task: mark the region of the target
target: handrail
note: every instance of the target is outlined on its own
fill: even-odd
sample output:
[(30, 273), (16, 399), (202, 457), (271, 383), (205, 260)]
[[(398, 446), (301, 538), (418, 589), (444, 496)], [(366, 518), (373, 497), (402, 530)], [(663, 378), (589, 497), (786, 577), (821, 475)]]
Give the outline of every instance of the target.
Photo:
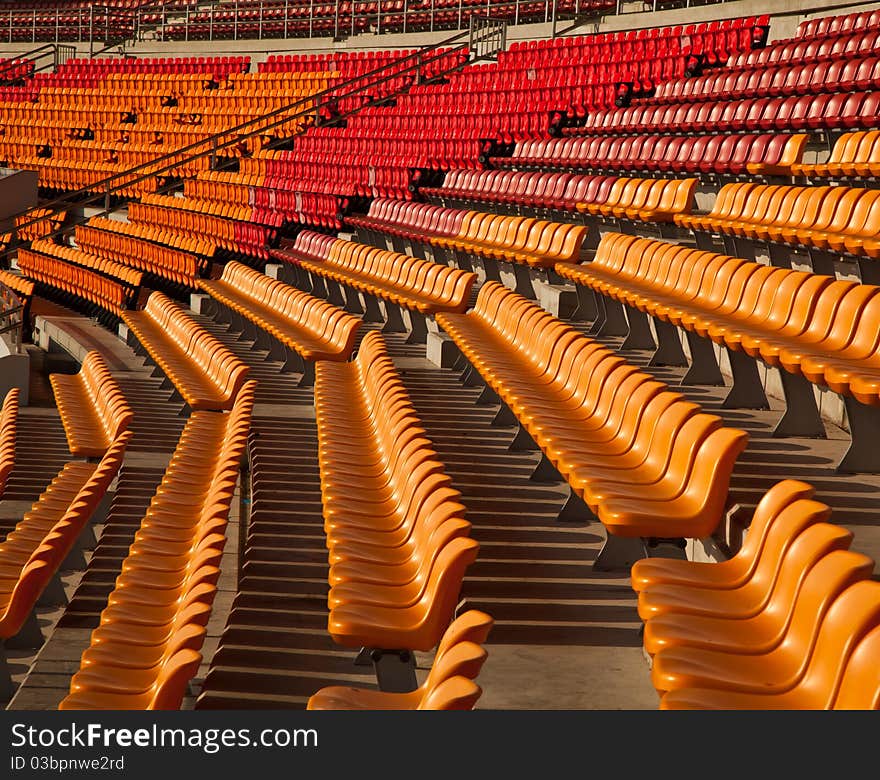
[[(90, 46), (94, 42), (91, 35), (89, 39), (90, 47), (90, 57), (95, 57), (109, 52), (130, 40), (133, 42), (139, 38), (142, 25), (141, 15), (147, 12), (147, 9), (155, 9), (157, 5), (163, 8), (167, 5), (164, 0), (148, 0), (139, 5), (129, 9), (122, 9), (126, 12), (132, 14), (132, 24), (131, 35), (104, 41), (104, 47), (96, 51)], [(222, 0), (217, 0), (217, 2), (222, 2)]]
[[(458, 0), (458, 8), (440, 7), (439, 0), (347, 0), (348, 9), (339, 10), (343, 0), (336, 1), (334, 13), (322, 14), (320, 8), (335, 5), (324, 0), (215, 0), (194, 6), (181, 0), (149, 0), (131, 8), (114, 8), (97, 3), (85, 8), (70, 9), (78, 18), (71, 27), (77, 32), (76, 41), (92, 43), (97, 39), (104, 41), (104, 47), (97, 51), (90, 49), (90, 56), (96, 56), (131, 41), (142, 40), (144, 31), (158, 30), (162, 41), (169, 39), (163, 32), (164, 27), (187, 26), (190, 18), (203, 17), (208, 21), (194, 21), (190, 24), (208, 24), (212, 32), (208, 40), (214, 40), (213, 29), (227, 23), (225, 14), (233, 13), (230, 23), (236, 28), (253, 23), (259, 26), (258, 38), (288, 38), (296, 23), (308, 24), (308, 37), (343, 36), (359, 32), (363, 22), (375, 22), (376, 34), (382, 34), (389, 26), (388, 19), (403, 15), (402, 23), (390, 29), (406, 33), (414, 27), (410, 14), (429, 15), (428, 24), (418, 26), (431, 32), (447, 27), (449, 11), (457, 12), (457, 29), (466, 31), (469, 17), (474, 14), (496, 15), (511, 8), (509, 22), (517, 25), (523, 20), (548, 22), (555, 18), (576, 18), (592, 8), (586, 0), (569, 0), (572, 10), (561, 13), (559, 7), (561, 0), (538, 0), (544, 7), (536, 11), (534, 0), (477, 0), (465, 6), (466, 0)], [(12, 19), (22, 19), (24, 28), (31, 21), (31, 40), (37, 41), (38, 17), (47, 15), (50, 9), (18, 7), (7, 12), (11, 42)], [(283, 12), (283, 30), (274, 36), (262, 34), (277, 20), (271, 15)], [(117, 27), (124, 25), (128, 28), (123, 35), (109, 35), (117, 30), (110, 25), (113, 18)], [(300, 17), (292, 13), (294, 9), (308, 8), (308, 14)], [(57, 37), (64, 31), (56, 26), (56, 41), (73, 39)], [(608, 7), (592, 13), (614, 12), (610, 1)], [(322, 23), (329, 19), (334, 22), (331, 29), (325, 29)], [(149, 17), (161, 13), (159, 21), (152, 21)], [(259, 14), (255, 19), (249, 16), (256, 10)], [(364, 10), (375, 4), (376, 10)]]
[[(48, 216), (76, 205), (81, 206), (104, 200), (103, 214), (113, 213), (108, 199), (114, 193), (179, 166), (208, 156), (279, 126), (305, 116), (316, 114), (322, 106), (331, 105), (414, 71), (417, 81), (425, 66), (459, 52), (470, 52), (470, 46), (479, 34), (473, 21), (470, 29), (381, 66), (255, 118), (248, 120), (151, 160), (105, 178), (86, 188), (82, 188), (11, 216), (16, 220), (19, 229), (45, 220)], [(395, 91), (375, 98), (369, 103), (339, 114), (338, 118), (343, 119), (355, 113), (365, 106), (380, 102), (401, 93), (406, 87), (402, 87)], [(491, 57), (495, 53), (486, 48), (477, 55), (470, 53), (471, 61)], [(65, 225), (48, 234), (53, 236), (65, 232), (72, 225)], [(40, 216), (29, 219), (22, 219), (37, 209), (41, 210)], [(5, 257), (16, 249), (10, 245), (0, 256)], [(442, 76), (459, 68), (456, 66), (435, 75)], [(179, 155), (194, 152), (182, 160)], [(192, 151), (202, 147), (208, 147), (198, 152)], [(245, 132), (232, 138), (224, 137)], [(293, 111), (290, 116), (279, 116)], [(409, 66), (400, 67), (409, 60)], [(139, 170), (144, 172), (132, 178)], [(480, 20), (489, 23), (497, 20)], [(104, 190), (91, 195), (97, 189)], [(341, 94), (339, 90), (350, 90)]]
[[(448, 24), (448, 14), (457, 10), (444, 5), (441, 9), (434, 0), (348, 0), (344, 9), (340, 12), (340, 2), (330, 3), (313, 0), (307, 3), (303, 0), (227, 0), (211, 4), (210, 8), (195, 8), (183, 2), (166, 3), (162, 8), (161, 40), (167, 40), (164, 29), (182, 25), (184, 30), (183, 40), (191, 40), (188, 30), (191, 25), (209, 26), (208, 40), (215, 40), (214, 29), (232, 25), (234, 32), (232, 39), (253, 39), (252, 35), (238, 35), (239, 26), (258, 25), (257, 39), (283, 37), (288, 39), (289, 27), (297, 24), (308, 25), (309, 37), (354, 35), (364, 30), (356, 22), (376, 20), (376, 34), (383, 34), (383, 19), (402, 16), (402, 20), (393, 30), (405, 32), (415, 24), (408, 19), (410, 14), (428, 14), (430, 33), (441, 25), (440, 14), (444, 26)], [(536, 10), (534, 0), (475, 0), (466, 5), (464, 0), (458, 0), (457, 29), (467, 29), (470, 16), (503, 12), (513, 8), (511, 23), (519, 24), (521, 15), (529, 20), (548, 22), (557, 17), (575, 18), (590, 9), (590, 4), (580, 0), (570, 0), (571, 9), (563, 14), (558, 7), (561, 0), (540, 0), (544, 8)], [(263, 29), (280, 21), (271, 14), (282, 14), (283, 31), (277, 35), (263, 35)], [(300, 16), (290, 14), (292, 10), (303, 8), (308, 4), (308, 15)], [(335, 6), (333, 14), (316, 14), (316, 7), (329, 8)], [(182, 22), (168, 22), (168, 16), (184, 17)], [(332, 27), (318, 27), (318, 22), (333, 21)], [(362, 10), (375, 4), (376, 10)], [(610, 1), (607, 10), (614, 10)]]
[[(70, 47), (65, 47), (56, 43), (47, 43), (29, 51), (11, 58), (7, 63), (0, 64), (0, 80), (6, 79), (6, 72), (16, 70), (23, 62), (30, 61), (35, 64), (33, 72), (34, 73), (56, 67), (59, 63), (59, 53), (61, 49)], [(50, 61), (37, 68), (36, 62), (51, 56)]]

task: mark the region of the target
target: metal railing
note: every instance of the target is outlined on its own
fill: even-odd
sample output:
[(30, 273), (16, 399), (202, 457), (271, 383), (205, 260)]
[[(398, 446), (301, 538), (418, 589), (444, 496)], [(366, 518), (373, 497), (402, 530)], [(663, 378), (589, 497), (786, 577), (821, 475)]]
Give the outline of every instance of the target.
[(474, 59), (484, 59), (506, 49), (506, 43), (507, 23), (503, 20), (484, 18), (470, 17), (469, 46), (470, 56)]
[(60, 41), (86, 43), (104, 42), (106, 50), (131, 42), (150, 40), (254, 40), (305, 37), (331, 37), (339, 39), (360, 33), (427, 32), (468, 29), (469, 19), (474, 15), (502, 18), (512, 24), (543, 22), (555, 25), (562, 20), (587, 21), (605, 16), (720, 4), (729, 0), (578, 0), (390, 0), (212, 0), (208, 2), (187, 3), (180, 0), (152, 0), (136, 7), (125, 9), (96, 5), (66, 9), (62, 7), (0, 10), (0, 40), (11, 42)]
[[(76, 56), (76, 48), (72, 45), (49, 43), (24, 53), (7, 62), (0, 64), (0, 82), (14, 81), (20, 78), (26, 78), (36, 73), (55, 69), (69, 59)], [(19, 76), (22, 65), (26, 66), (26, 76)]]
[(60, 7), (23, 10), (0, 11), (0, 39), (9, 43), (22, 42), (86, 42), (101, 40), (127, 38), (133, 35), (137, 12), (133, 9), (122, 9), (91, 5), (86, 8), (80, 7), (64, 9)]
[(139, 20), (151, 8), (165, 4), (158, 0), (149, 1), (127, 8), (105, 6), (97, 3), (84, 6), (66, 7), (60, 3), (53, 7), (25, 8), (20, 5), (6, 8), (0, 5), (0, 41), (11, 43), (65, 42), (70, 43), (93, 43), (100, 41), (117, 45), (124, 41), (132, 40), (136, 37)]
[(22, 348), (24, 321), (23, 323), (24, 304), (15, 291), (0, 282), (0, 334), (11, 333), (13, 346), (16, 353), (21, 353)]
[[(373, 95), (372, 90), (408, 74), (412, 76), (412, 84), (422, 83), (428, 67), (431, 78), (439, 78), (459, 70), (463, 63), (455, 61), (454, 54), (469, 53), (470, 29), (396, 60), (262, 115), (230, 127), (213, 135), (103, 179), (89, 186), (41, 203), (36, 207), (11, 216), (19, 230), (44, 220), (49, 216), (76, 206), (81, 207), (103, 202), (102, 214), (110, 214), (118, 208), (111, 203), (112, 196), (145, 180), (168, 173), (173, 169), (207, 157), (214, 169), (220, 152), (241, 142), (302, 118), (318, 116), (321, 108), (336, 108), (344, 98)], [(406, 91), (410, 85), (398, 85), (360, 105), (337, 113), (335, 119), (345, 119), (367, 106), (378, 104)], [(493, 19), (479, 57), (469, 56), (470, 61), (497, 56), (500, 49), (493, 48), (490, 41), (503, 42), (507, 33), (497, 31), (498, 21)], [(63, 234), (87, 219), (83, 218), (49, 232), (45, 237)], [(19, 243), (13, 242), (0, 256), (6, 257), (18, 248)], [(438, 63), (445, 58), (457, 63), (444, 68), (438, 67)], [(164, 189), (172, 189), (177, 183), (173, 183)], [(38, 208), (40, 216), (32, 216)]]
[[(550, 22), (557, 18), (575, 19), (589, 13), (596, 3), (585, 0), (544, 0), (542, 8), (532, 0), (341, 0), (337, 3), (323, 0), (227, 0), (211, 4), (206, 8), (189, 4), (165, 3), (139, 13), (136, 36), (138, 40), (145, 40), (150, 34), (154, 40), (215, 40), (270, 39), (300, 37), (329, 37), (340, 38), (365, 32), (377, 33), (468, 29), (471, 16), (502, 18), (509, 23), (532, 22)], [(608, 0), (607, 9), (614, 10), (614, 0)]]

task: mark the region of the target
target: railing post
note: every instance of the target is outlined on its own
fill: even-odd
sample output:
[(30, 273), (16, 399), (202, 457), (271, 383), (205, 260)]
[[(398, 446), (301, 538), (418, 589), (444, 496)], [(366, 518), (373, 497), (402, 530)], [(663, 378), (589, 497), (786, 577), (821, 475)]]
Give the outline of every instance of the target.
[(352, 38), (355, 34), (356, 24), (356, 12), (355, 8), (356, 4), (356, 0), (352, 0), (351, 7), (352, 7), (351, 20), (351, 34)]
[[(334, 34), (334, 39), (339, 39), (339, 2), (335, 2), (335, 7)], [(310, 23), (310, 32), (311, 30), (311, 25), (314, 15), (313, 1), (311, 6)]]
[[(314, 13), (314, 0), (310, 0), (309, 21), (309, 38), (313, 37)], [(338, 5), (337, 7), (337, 23), (338, 21)], [(334, 36), (336, 33), (334, 30)]]
[(35, 42), (36, 26), (36, 9), (34, 9), (32, 15), (32, 43)]
[(216, 10), (213, 6), (209, 11), (209, 40), (213, 41), (213, 23), (215, 11)]
[(288, 28), (289, 6), (289, 0), (285, 0), (285, 5), (284, 10), (285, 14), (284, 25), (284, 36), (286, 40), (288, 37)]
[(258, 39), (262, 41), (263, 19), (264, 10), (263, 5), (263, 0), (260, 0), (259, 9), (258, 32)]
[(514, 24), (519, 24), (519, 16), (520, 4), (520, 0), (515, 0), (515, 15)]
[(93, 55), (94, 51), (94, 11), (93, 6), (89, 5), (89, 53), (90, 59)]
[(185, 16), (185, 41), (188, 41), (188, 39), (190, 28), (190, 17), (189, 13), (190, 7), (186, 5)]
[(407, 31), (408, 6), (408, 0), (403, 0), (403, 31), (404, 35)]
[(238, 31), (239, 9), (239, 5), (238, 0), (235, 0), (234, 21), (234, 34), (233, 39), (238, 41)]
[(430, 32), (434, 31), (435, 1), (431, 0), (430, 26)]
[[(459, 0), (458, 15), (458, 29), (462, 29), (463, 0)], [(433, 6), (434, 4), (432, 0), (432, 20), (433, 18)]]
[(377, 5), (377, 34), (381, 34), (381, 18), (382, 12), (381, 10), (382, 0), (378, 0)]
[(59, 8), (56, 3), (55, 20), (55, 43), (57, 44), (59, 41), (59, 31), (60, 17)]

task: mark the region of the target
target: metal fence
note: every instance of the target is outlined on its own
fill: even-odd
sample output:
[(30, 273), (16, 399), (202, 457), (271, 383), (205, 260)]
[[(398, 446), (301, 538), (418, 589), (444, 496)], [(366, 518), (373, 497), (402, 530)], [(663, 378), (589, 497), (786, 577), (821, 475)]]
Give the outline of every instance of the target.
[(217, 0), (213, 2), (154, 1), (129, 9), (108, 7), (98, 4), (77, 8), (54, 7), (0, 9), (0, 42), (102, 42), (116, 44), (128, 41), (287, 39), (301, 37), (333, 37), (338, 39), (356, 34), (451, 30), (467, 30), (472, 15), (502, 19), (512, 24), (595, 19), (605, 15), (661, 10), (719, 3), (727, 0), (645, 0), (623, 4), (623, 0)]
[(572, 19), (601, 11), (614, 13), (617, 0), (430, 0), (340, 0), (334, 3), (323, 0), (223, 0), (212, 4), (197, 4), (176, 2), (150, 3), (135, 9), (109, 8), (98, 4), (83, 8), (53, 8), (0, 10), (0, 42), (114, 42), (145, 40), (221, 40), (329, 37), (340, 38), (365, 32), (375, 33), (453, 30), (468, 30), (471, 16), (478, 15), (505, 19), (508, 23), (549, 22), (555, 19)]

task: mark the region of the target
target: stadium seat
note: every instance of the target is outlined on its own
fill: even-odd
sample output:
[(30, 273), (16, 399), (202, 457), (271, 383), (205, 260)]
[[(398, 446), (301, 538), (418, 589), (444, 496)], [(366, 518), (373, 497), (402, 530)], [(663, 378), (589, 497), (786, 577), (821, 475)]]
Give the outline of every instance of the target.
[(49, 375), (56, 405), (64, 428), (71, 454), (84, 457), (102, 457), (121, 433), (127, 429), (134, 415), (120, 387), (110, 373), (106, 363), (99, 352), (92, 350), (83, 359), (80, 371), (72, 375), (54, 373)]
[(132, 335), (171, 382), (192, 410), (218, 410), (231, 408), (251, 369), (213, 336), (189, 317), (181, 307), (159, 291), (154, 291), (150, 296), (144, 309), (137, 312), (123, 312), (123, 320)]

